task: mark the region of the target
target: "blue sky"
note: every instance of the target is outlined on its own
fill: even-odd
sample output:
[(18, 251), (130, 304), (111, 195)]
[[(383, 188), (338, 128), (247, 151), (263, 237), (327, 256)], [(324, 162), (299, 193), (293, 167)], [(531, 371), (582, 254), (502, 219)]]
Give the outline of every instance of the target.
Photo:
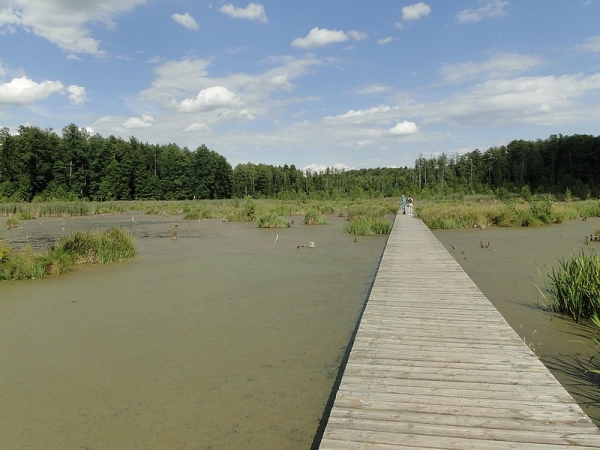
[(600, 0), (437, 0), (418, 2), (383, 0), (323, 0), (242, 2), (187, 0), (0, 0), (0, 124), (16, 132), (18, 125), (33, 125), (59, 132), (70, 122), (106, 137), (112, 135), (160, 144), (172, 142), (194, 149), (203, 144), (226, 157), (232, 165), (249, 162), (317, 169), (412, 166), (419, 155), (430, 157), (444, 152), (448, 155), (505, 144), (514, 139), (545, 139), (552, 134), (600, 134)]

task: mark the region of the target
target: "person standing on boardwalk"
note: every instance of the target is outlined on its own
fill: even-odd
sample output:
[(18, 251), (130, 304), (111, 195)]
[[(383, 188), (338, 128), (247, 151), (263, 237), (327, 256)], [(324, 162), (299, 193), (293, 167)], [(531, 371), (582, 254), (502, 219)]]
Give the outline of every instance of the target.
[(413, 199), (411, 195), (409, 195), (407, 201), (407, 208), (406, 208), (411, 215), (413, 214)]
[(407, 200), (404, 194), (402, 194), (401, 210), (402, 214), (406, 214), (406, 204)]

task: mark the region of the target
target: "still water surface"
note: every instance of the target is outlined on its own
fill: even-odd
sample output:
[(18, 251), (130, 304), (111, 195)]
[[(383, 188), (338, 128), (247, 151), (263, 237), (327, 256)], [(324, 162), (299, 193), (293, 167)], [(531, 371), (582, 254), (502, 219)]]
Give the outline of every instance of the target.
[[(179, 239), (171, 240), (172, 220), (136, 216), (136, 223), (126, 215), (97, 219), (74, 218), (60, 227), (75, 229), (124, 225), (137, 236), (138, 255), (130, 261), (113, 265), (80, 268), (73, 274), (42, 280), (0, 283), (0, 448), (23, 449), (310, 449), (343, 355), (366, 298), (386, 241), (386, 237), (359, 238), (357, 242), (341, 231), (339, 218), (331, 216), (329, 226), (294, 225), (286, 230), (261, 230), (252, 225), (216, 221), (179, 221)], [(18, 233), (31, 239), (48, 224), (31, 220)], [(316, 248), (302, 247), (314, 240)]]

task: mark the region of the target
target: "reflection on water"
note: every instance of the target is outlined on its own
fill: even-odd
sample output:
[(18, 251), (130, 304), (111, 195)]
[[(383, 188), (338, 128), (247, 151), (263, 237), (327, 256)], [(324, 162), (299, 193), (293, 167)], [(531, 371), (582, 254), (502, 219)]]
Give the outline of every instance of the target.
[[(330, 226), (295, 226), (285, 230), (261, 230), (252, 225), (206, 221), (179, 221), (179, 239), (171, 240), (173, 222), (154, 218), (121, 216), (96, 219), (71, 219), (68, 224), (54, 223), (55, 233), (68, 232), (69, 228), (125, 226), (137, 236), (138, 254), (133, 260), (114, 265), (81, 268), (69, 275), (43, 280), (0, 283), (0, 434), (3, 448), (90, 449), (138, 448), (143, 449), (188, 448), (201, 449), (309, 449), (348, 341), (364, 301), (385, 244), (385, 237), (359, 238), (357, 242), (341, 231), (338, 217), (330, 217)], [(33, 226), (45, 227), (33, 221), (18, 232), (33, 239)], [(297, 247), (310, 241), (317, 243), (315, 249)]]

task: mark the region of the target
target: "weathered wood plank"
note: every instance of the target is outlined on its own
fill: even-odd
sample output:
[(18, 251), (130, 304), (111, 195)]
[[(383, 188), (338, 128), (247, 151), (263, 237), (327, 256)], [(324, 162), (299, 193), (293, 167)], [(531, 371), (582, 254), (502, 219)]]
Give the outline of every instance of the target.
[(420, 220), (398, 215), (391, 233), (352, 348), (320, 446), (321, 449), (402, 449), (421, 448), (460, 449), (529, 449), (600, 448), (600, 431), (527, 346), (485, 297), (451, 256)]

